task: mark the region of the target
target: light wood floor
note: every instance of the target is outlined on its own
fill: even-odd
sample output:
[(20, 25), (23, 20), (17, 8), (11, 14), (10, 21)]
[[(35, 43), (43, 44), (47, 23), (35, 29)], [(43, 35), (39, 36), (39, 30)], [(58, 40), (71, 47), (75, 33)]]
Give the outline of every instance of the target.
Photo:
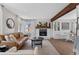
[(61, 55), (72, 55), (73, 53), (73, 42), (68, 42), (62, 39), (51, 39), (48, 41), (50, 41), (52, 45), (53, 43), (53, 45), (56, 49)]

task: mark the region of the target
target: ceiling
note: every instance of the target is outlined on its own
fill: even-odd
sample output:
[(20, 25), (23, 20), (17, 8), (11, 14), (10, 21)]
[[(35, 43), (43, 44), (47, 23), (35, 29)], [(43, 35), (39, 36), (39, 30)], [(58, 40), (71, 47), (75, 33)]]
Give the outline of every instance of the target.
[(29, 18), (40, 19), (51, 19), (53, 17), (64, 8), (70, 3), (3, 3), (3, 5), (11, 11), (15, 13), (21, 17), (25, 19)]

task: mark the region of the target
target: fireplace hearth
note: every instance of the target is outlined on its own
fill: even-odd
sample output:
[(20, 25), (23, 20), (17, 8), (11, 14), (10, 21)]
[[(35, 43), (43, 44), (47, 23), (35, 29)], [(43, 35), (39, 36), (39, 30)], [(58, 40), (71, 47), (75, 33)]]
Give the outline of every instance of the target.
[(39, 36), (47, 36), (47, 29), (40, 29), (39, 32)]

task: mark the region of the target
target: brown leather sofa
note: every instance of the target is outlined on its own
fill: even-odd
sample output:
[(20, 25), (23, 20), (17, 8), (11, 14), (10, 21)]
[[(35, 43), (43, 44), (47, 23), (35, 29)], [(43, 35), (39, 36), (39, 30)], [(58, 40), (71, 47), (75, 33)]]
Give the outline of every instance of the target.
[(5, 36), (6, 35), (0, 35), (0, 39), (1, 39), (0, 45), (6, 45), (10, 47), (16, 46), (18, 50), (19, 49), (24, 45), (24, 42), (28, 40), (28, 35), (26, 38), (23, 33), (19, 32), (16, 33), (12, 33), (8, 35), (6, 36), (8, 36), (12, 39), (14, 40), (10, 41), (6, 41)]

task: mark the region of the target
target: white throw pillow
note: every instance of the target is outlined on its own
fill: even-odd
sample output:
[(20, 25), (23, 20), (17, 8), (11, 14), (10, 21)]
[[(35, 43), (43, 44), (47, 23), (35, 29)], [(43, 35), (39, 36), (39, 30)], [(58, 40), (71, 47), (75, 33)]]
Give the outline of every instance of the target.
[(12, 35), (9, 36), (11, 41), (14, 42), (18, 43), (19, 44), (20, 44), (19, 41), (17, 41), (15, 37)]
[(38, 47), (35, 47), (34, 50), (34, 55), (38, 55), (39, 54), (38, 51)]
[(10, 36), (5, 35), (5, 37), (6, 41), (11, 42), (10, 38), (8, 37)]
[(12, 35), (9, 35), (10, 39), (12, 42), (16, 42), (16, 38)]
[(7, 52), (6, 50), (6, 53), (15, 52), (17, 51), (17, 48), (15, 47), (10, 48)]

